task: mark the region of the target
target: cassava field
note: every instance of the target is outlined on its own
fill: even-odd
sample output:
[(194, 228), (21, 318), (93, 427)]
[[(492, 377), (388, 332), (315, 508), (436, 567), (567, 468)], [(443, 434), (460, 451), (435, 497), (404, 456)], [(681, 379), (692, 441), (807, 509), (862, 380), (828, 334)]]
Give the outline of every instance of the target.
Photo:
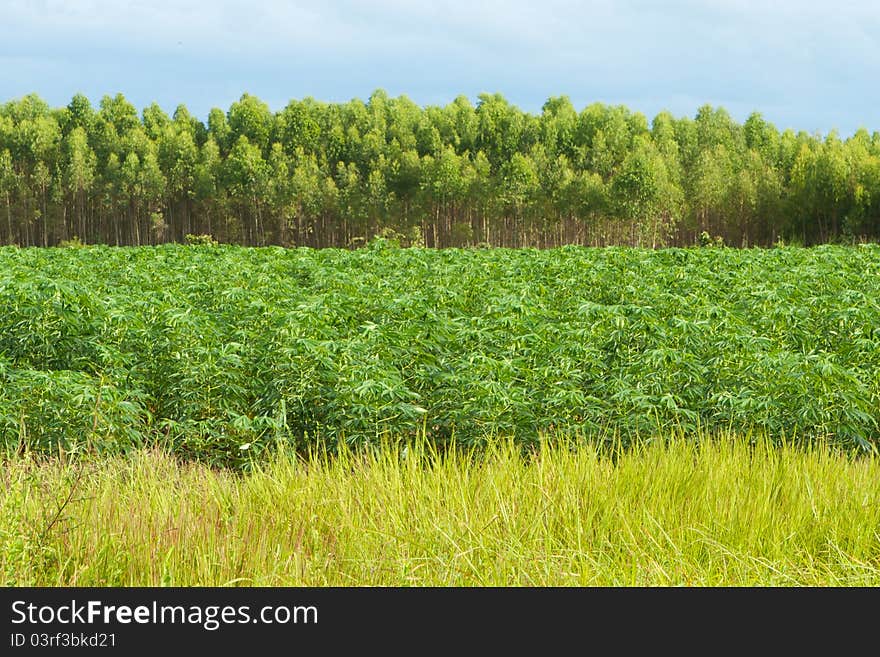
[(880, 584), (880, 464), (874, 454), (880, 434), (880, 246), (755, 249), (402, 249), (381, 238), (356, 251), (171, 245), (139, 248), (0, 249), (0, 440), (5, 446), (0, 497), (0, 556), (5, 584), (342, 584)]

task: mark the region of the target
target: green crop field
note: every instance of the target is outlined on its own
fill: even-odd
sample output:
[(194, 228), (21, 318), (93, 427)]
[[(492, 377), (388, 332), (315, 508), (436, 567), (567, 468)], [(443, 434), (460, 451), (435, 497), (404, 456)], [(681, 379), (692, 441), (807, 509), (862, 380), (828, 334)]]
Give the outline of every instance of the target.
[(356, 251), (173, 245), (137, 248), (0, 249), (0, 479), (0, 569), (6, 585), (289, 584), (309, 585), (682, 584), (880, 584), (879, 475), (875, 451), (880, 435), (880, 247), (628, 249), (402, 249), (379, 239)]
[(115, 453), (151, 444), (214, 464), (246, 464), (280, 443), (301, 452), (315, 442), (363, 444), (388, 436), (405, 439), (421, 435), (436, 444), (476, 445), (493, 436), (512, 437), (523, 444), (558, 435), (625, 441), (677, 432), (755, 431), (773, 438), (820, 439), (869, 450), (880, 438), (880, 246), (759, 249), (679, 249), (430, 250), (396, 248), (380, 240), (361, 250), (162, 246), (138, 248), (0, 249), (0, 438), (9, 450), (53, 453), (83, 449)]

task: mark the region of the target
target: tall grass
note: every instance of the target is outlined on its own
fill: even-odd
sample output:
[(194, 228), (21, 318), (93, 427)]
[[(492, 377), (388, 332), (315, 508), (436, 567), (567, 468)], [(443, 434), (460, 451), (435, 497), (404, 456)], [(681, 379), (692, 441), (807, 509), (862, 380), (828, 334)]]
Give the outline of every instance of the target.
[(305, 460), (280, 456), (243, 474), (180, 461), (159, 452), (141, 451), (132, 456), (73, 461), (15, 456), (0, 465), (0, 569), (5, 585), (842, 585), (880, 585), (880, 463), (873, 455), (854, 457), (823, 446), (776, 446), (729, 436), (722, 440), (654, 442), (608, 456), (593, 446), (555, 444), (526, 454), (511, 442), (499, 442), (476, 454), (456, 449), (439, 454), (429, 448), (388, 446), (368, 452), (344, 452), (332, 458), (316, 453)]

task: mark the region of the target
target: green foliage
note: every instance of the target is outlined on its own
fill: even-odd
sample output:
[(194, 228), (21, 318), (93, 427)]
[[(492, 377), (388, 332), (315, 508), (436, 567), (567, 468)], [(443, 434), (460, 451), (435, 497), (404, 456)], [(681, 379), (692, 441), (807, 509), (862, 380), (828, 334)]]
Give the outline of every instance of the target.
[[(724, 247), (724, 240), (722, 236), (715, 236), (714, 238), (705, 230), (700, 232), (699, 241), (699, 245), (702, 247)], [(777, 241), (777, 246), (784, 245), (784, 241), (781, 240)]]
[(71, 239), (67, 240), (63, 240), (57, 245), (61, 248), (82, 248), (86, 246), (79, 238), (78, 236), (74, 235)]
[(8, 448), (50, 451), (79, 444), (106, 450), (158, 443), (187, 456), (240, 466), (278, 444), (301, 450), (317, 442), (372, 443), (388, 435), (470, 445), (502, 433), (527, 443), (557, 432), (628, 441), (673, 430), (757, 429), (773, 437), (829, 438), (851, 448), (870, 449), (880, 440), (880, 308), (875, 289), (880, 270), (880, 246), (757, 249), (680, 249), (402, 249), (381, 236), (357, 250), (163, 246), (155, 248), (0, 249), (0, 439)]
[(185, 244), (193, 246), (218, 246), (218, 241), (214, 239), (211, 235), (205, 234), (200, 235), (188, 234), (185, 237)]
[(702, 106), (691, 120), (662, 112), (651, 120), (624, 107), (593, 103), (578, 113), (567, 97), (549, 98), (538, 116), (522, 111), (499, 94), (482, 94), (475, 106), (464, 96), (443, 107), (419, 107), (404, 95), (394, 99), (379, 89), (366, 102), (324, 103), (312, 99), (294, 100), (278, 113), (256, 97), (245, 93), (225, 111), (213, 107), (204, 123), (180, 104), (170, 118), (155, 102), (139, 113), (121, 94), (103, 97), (97, 112), (86, 97), (77, 94), (65, 108), (53, 109), (34, 94), (0, 105), (0, 243), (51, 247), (78, 235), (85, 243), (123, 245), (186, 243), (187, 235), (209, 234), (224, 244), (345, 247), (388, 233), (403, 246), (464, 247), (483, 242), (504, 247), (580, 245), (691, 246), (704, 231), (732, 246), (771, 246), (779, 239), (803, 244), (871, 242), (880, 237), (880, 141), (863, 129), (848, 137), (781, 132), (755, 112), (740, 126), (721, 108)]

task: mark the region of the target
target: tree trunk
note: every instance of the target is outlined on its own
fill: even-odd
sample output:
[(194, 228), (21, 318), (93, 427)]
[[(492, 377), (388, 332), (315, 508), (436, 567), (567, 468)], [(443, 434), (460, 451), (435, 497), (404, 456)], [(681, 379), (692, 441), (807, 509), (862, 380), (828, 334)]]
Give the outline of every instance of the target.
[(11, 211), (11, 204), (10, 199), (8, 191), (5, 195), (6, 203), (7, 215), (8, 243), (11, 245), (13, 242), (13, 233)]

